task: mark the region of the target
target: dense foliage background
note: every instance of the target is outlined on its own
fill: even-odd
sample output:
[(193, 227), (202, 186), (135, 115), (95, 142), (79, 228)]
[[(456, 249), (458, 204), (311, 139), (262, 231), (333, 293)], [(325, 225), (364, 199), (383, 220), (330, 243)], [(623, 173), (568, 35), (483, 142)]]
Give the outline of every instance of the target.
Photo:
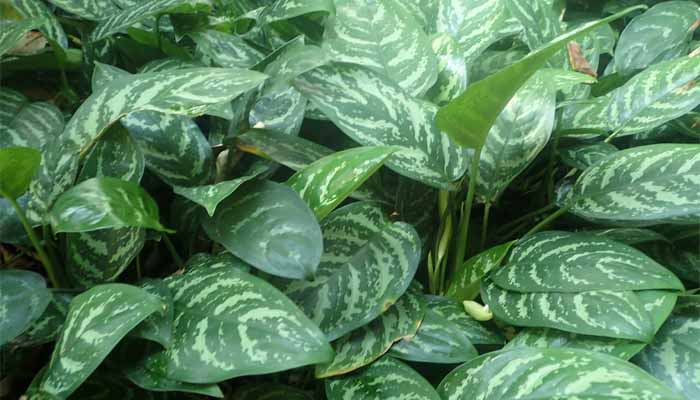
[(300, 399), (691, 399), (700, 399), (700, 67), (700, 4), (696, 1), (462, 0), (2, 0), (0, 40), (0, 397), (38, 399), (142, 399), (159, 398)]

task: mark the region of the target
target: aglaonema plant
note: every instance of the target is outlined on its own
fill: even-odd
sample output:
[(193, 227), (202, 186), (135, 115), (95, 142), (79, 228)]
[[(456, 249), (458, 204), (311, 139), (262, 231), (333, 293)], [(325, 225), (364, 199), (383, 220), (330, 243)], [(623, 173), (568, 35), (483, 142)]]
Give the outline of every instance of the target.
[(0, 393), (28, 400), (119, 399), (376, 400), (632, 399), (689, 400), (700, 398), (700, 90), (700, 4), (678, 1), (485, 0), (197, 0), (102, 1), (86, 0), (13, 0), (0, 2)]

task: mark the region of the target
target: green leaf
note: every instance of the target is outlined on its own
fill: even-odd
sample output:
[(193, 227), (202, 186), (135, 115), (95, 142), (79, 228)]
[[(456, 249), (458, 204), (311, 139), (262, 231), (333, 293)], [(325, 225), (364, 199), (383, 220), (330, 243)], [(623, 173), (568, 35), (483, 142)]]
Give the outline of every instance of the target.
[(204, 112), (207, 106), (232, 100), (243, 93), (258, 86), (267, 76), (248, 70), (205, 68), (191, 68), (155, 73), (136, 74), (115, 79), (92, 94), (76, 111), (63, 132), (52, 145), (54, 152), (50, 157), (45, 158), (37, 178), (31, 185), (30, 218), (37, 220), (43, 220), (46, 213), (58, 196), (72, 185), (78, 169), (79, 157), (90, 149), (108, 127), (125, 115), (132, 112), (148, 110), (168, 113), (194, 115)]
[(251, 129), (251, 130), (235, 138), (235, 145), (242, 151), (262, 157), (276, 162), (296, 171), (303, 170), (316, 161), (324, 157), (334, 154), (333, 150), (303, 138), (272, 131), (266, 130)]
[(335, 61), (352, 63), (368, 67), (389, 78), (410, 95), (419, 96), (423, 94), (437, 81), (438, 62), (428, 38), (412, 15), (406, 13), (395, 4), (401, 0), (367, 1), (345, 0), (335, 0), (336, 15), (326, 27), (324, 38), (324, 48)]
[[(523, 31), (524, 41), (530, 49), (534, 51), (541, 48), (562, 34), (563, 32), (557, 11), (548, 0), (534, 0), (525, 2), (514, 0), (505, 0), (506, 7), (511, 13), (523, 26)], [(560, 50), (547, 62), (555, 67), (564, 68), (568, 65), (565, 51)]]
[(322, 221), (324, 254), (313, 282), (297, 281), (290, 283), (285, 292), (317, 324), (330, 340), (334, 340), (368, 323), (383, 313), (404, 294), (415, 274), (420, 257), (421, 242), (415, 230), (408, 224), (390, 221), (377, 204), (369, 202), (357, 202), (334, 211)]
[(493, 203), (513, 180), (517, 176), (527, 167), (542, 150), (548, 142), (554, 125), (555, 109), (555, 91), (548, 74), (538, 74), (520, 88), (510, 100), (493, 124), (483, 145), (479, 163), (479, 173), (477, 181), (477, 195), (487, 203)]
[(186, 0), (152, 0), (152, 1), (134, 4), (118, 12), (100, 20), (95, 30), (91, 33), (90, 40), (96, 42), (146, 19), (157, 15), (175, 13), (181, 12), (186, 13), (192, 13), (200, 11), (208, 11), (211, 7), (210, 1), (206, 0), (184, 1)]
[(152, 314), (143, 321), (128, 334), (132, 337), (137, 337), (156, 342), (160, 344), (165, 348), (169, 347), (172, 340), (172, 335), (174, 316), (174, 304), (172, 291), (168, 287), (162, 280), (150, 279), (146, 279), (141, 282), (140, 286), (147, 292), (159, 298), (163, 305), (162, 309)]
[(22, 347), (35, 347), (56, 340), (59, 336), (68, 311), (69, 305), (73, 298), (73, 295), (66, 293), (54, 292), (48, 305), (39, 318), (32, 322), (30, 326), (20, 335), (11, 341), (11, 346)]
[(700, 344), (697, 339), (700, 335), (700, 296), (679, 297), (678, 304), (669, 318), (651, 343), (638, 355), (632, 361), (663, 382), (677, 393), (684, 395), (688, 399), (697, 398), (700, 394), (700, 378), (696, 373), (700, 368)]
[(436, 106), (413, 98), (386, 78), (369, 69), (345, 64), (334, 64), (315, 69), (303, 75), (295, 81), (295, 87), (301, 92), (347, 135), (364, 146), (401, 146), (405, 148), (394, 153), (386, 163), (388, 167), (400, 174), (429, 185), (445, 189), (451, 188), (454, 181), (461, 178), (467, 167), (466, 153), (438, 131), (434, 124)]
[(54, 232), (86, 232), (108, 228), (140, 227), (153, 229), (161, 231), (168, 231), (160, 224), (158, 206), (148, 193), (135, 183), (109, 177), (88, 179), (65, 192), (59, 197), (51, 211), (50, 217)]
[(45, 281), (41, 275), (30, 271), (10, 269), (0, 269), (0, 346), (4, 345), (23, 333), (36, 320), (40, 317), (51, 300), (51, 292), (47, 289)]
[(264, 10), (261, 20), (265, 23), (269, 23), (289, 19), (308, 14), (316, 13), (331, 14), (334, 12), (334, 3), (330, 0), (308, 0), (301, 2), (294, 0), (277, 0)]
[(418, 373), (405, 364), (388, 356), (384, 356), (357, 373), (326, 380), (326, 395), (329, 400), (342, 400), (346, 399), (361, 400), (372, 400), (380, 398), (409, 398), (413, 400), (439, 400), (440, 398), (431, 385)]
[[(8, 199), (0, 198), (0, 243), (27, 245), (31, 244), (23, 225), (15, 209)], [(27, 194), (17, 198), (17, 203), (21, 210), (25, 211), (28, 198)]]
[(559, 150), (560, 157), (563, 163), (573, 168), (584, 170), (594, 165), (609, 156), (619, 151), (614, 145), (603, 142), (597, 142), (599, 143), (579, 145), (564, 148)]
[(281, 89), (267, 90), (258, 98), (249, 115), (249, 125), (256, 127), (262, 127), (266, 129), (280, 132), (290, 135), (298, 135), (303, 122), (307, 101), (297, 90), (292, 87), (286, 87)]
[(454, 99), (467, 88), (468, 78), (468, 67), (461, 53), (461, 48), (455, 39), (451, 36), (445, 33), (435, 35), (432, 39), (432, 48), (438, 58), (438, 73), (437, 80), (433, 86), (425, 96), (437, 105), (443, 105)]
[(264, 382), (265, 383), (252, 384), (241, 387), (235, 391), (233, 398), (240, 400), (258, 400), (262, 399), (267, 400), (314, 400), (314, 398), (311, 394), (294, 387), (276, 383)]
[(14, 7), (23, 17), (28, 19), (35, 18), (44, 22), (38, 27), (46, 37), (56, 42), (63, 48), (68, 49), (68, 41), (64, 31), (57, 18), (56, 19), (50, 9), (40, 0), (12, 0), (11, 2)]
[(51, 3), (61, 8), (62, 9), (85, 19), (96, 21), (104, 19), (111, 15), (118, 13), (120, 10), (119, 6), (119, 1), (105, 0), (50, 0)]
[(641, 7), (632, 7), (612, 16), (585, 25), (559, 36), (543, 47), (531, 53), (521, 60), (472, 85), (459, 97), (441, 109), (437, 114), (437, 126), (444, 131), (457, 143), (464, 147), (481, 148), (485, 142), (489, 131), (500, 113), (506, 106), (512, 97), (523, 84), (568, 42), (581, 36), (602, 25), (615, 20)]
[(246, 375), (271, 373), (311, 364), (326, 362), (332, 358), (333, 352), (322, 333), (289, 299), (268, 283), (236, 268), (203, 268), (169, 280), (168, 285), (173, 293), (175, 304), (175, 320), (172, 343), (169, 348), (149, 358), (146, 367), (171, 379), (194, 383), (211, 383)]
[[(687, 1), (673, 1), (658, 3), (642, 14), (633, 18), (621, 33), (615, 52), (614, 63), (615, 71), (624, 74), (630, 74), (647, 67), (658, 62), (675, 58), (684, 54), (687, 50), (693, 31), (691, 27), (700, 17), (700, 5)], [(660, 36), (659, 32), (664, 32)]]
[(24, 37), (26, 33), (40, 26), (43, 21), (39, 19), (27, 19), (19, 21), (14, 21), (3, 18), (0, 22), (0, 56), (3, 56), (7, 52), (13, 49), (18, 42)]
[(419, 285), (414, 283), (398, 301), (386, 311), (368, 324), (336, 340), (333, 345), (336, 354), (333, 360), (329, 363), (316, 366), (315, 374), (316, 378), (324, 378), (348, 373), (371, 363), (388, 351), (395, 342), (404, 339), (413, 338), (417, 331), (425, 314), (425, 304)]
[(149, 315), (163, 307), (159, 299), (136, 287), (123, 284), (108, 284), (95, 287), (79, 295), (72, 301), (60, 339), (56, 345), (47, 369), (40, 382), (39, 389), (41, 393), (63, 399), (71, 395), (90, 375), (124, 336)]
[(442, 317), (450, 323), (458, 326), (461, 331), (465, 333), (471, 342), (478, 345), (486, 344), (490, 345), (503, 344), (504, 340), (501, 335), (492, 328), (485, 325), (477, 321), (467, 314), (462, 303), (446, 297), (438, 296), (427, 296), (427, 302), (428, 308)]
[(646, 226), (667, 222), (696, 224), (700, 213), (700, 192), (698, 184), (700, 177), (700, 159), (697, 155), (700, 150), (700, 145), (690, 144), (658, 144), (633, 148), (618, 152), (586, 170), (577, 180), (572, 191), (571, 212), (586, 219), (604, 221), (608, 224)]
[(55, 105), (47, 102), (30, 102), (23, 94), (7, 88), (0, 88), (0, 130), (3, 134), (0, 138), (0, 148), (20, 146), (41, 149), (46, 142), (61, 132), (64, 126), (64, 117)]
[(688, 282), (700, 283), (700, 255), (694, 245), (685, 248), (666, 241), (658, 241), (656, 242), (643, 244), (640, 249), (661, 264), (665, 266), (672, 271), (681, 279)]
[(287, 182), (290, 187), (299, 193), (301, 197), (310, 207), (318, 219), (322, 219), (357, 189), (378, 170), (395, 150), (389, 147), (361, 147), (335, 153), (316, 161), (291, 177)]
[(512, 246), (516, 242), (513, 241), (495, 246), (468, 259), (456, 273), (446, 293), (447, 297), (460, 301), (467, 300), (473, 300), (478, 296), (480, 288), (481, 280), (493, 270), (499, 267)]
[(0, 148), (0, 196), (7, 198), (13, 201), (26, 192), (34, 175), (36, 175), (41, 159), (41, 153), (35, 149), (22, 147)]
[(570, 398), (591, 399), (615, 398), (622, 400), (646, 399), (651, 400), (683, 400), (682, 396), (676, 395), (660, 382), (635, 366), (617, 358), (606, 355), (588, 351), (570, 349), (539, 349), (523, 348), (486, 354), (459, 367), (448, 374), (438, 387), (438, 393), (446, 400), (464, 400), (476, 398), (487, 400), (501, 400), (521, 398), (556, 399)]
[[(629, 245), (635, 245), (650, 242), (659, 241), (668, 242), (667, 238), (653, 230), (642, 228), (608, 228), (610, 229), (589, 230), (585, 232), (603, 237)], [(668, 267), (667, 263), (660, 262), (660, 264)]]
[[(625, 360), (629, 359), (646, 347), (648, 343), (621, 339), (584, 335), (548, 328), (525, 328), (506, 345), (506, 349), (521, 347), (548, 348), (556, 348), (563, 347), (594, 351), (611, 355)], [(637, 294), (644, 304), (645, 309), (653, 319), (655, 331), (658, 331), (671, 313), (676, 302), (677, 294), (663, 291), (642, 291)]]
[(165, 377), (151, 370), (140, 364), (136, 364), (127, 368), (123, 371), (125, 376), (136, 385), (143, 389), (160, 392), (179, 392), (199, 394), (206, 396), (218, 398), (223, 398), (224, 396), (218, 385), (214, 384), (196, 384), (176, 381)]
[(86, 156), (76, 181), (81, 182), (91, 178), (109, 176), (136, 183), (140, 182), (144, 172), (145, 164), (144, 155), (137, 142), (120, 123), (113, 124), (93, 147)]
[(254, 66), (263, 59), (263, 54), (251, 46), (241, 37), (214, 30), (207, 30), (190, 34), (197, 46), (197, 51), (201, 53), (210, 63), (222, 67), (250, 68)]
[(274, 275), (294, 279), (313, 278), (321, 256), (323, 247), (321, 231), (311, 210), (294, 190), (284, 185), (269, 181), (263, 181), (247, 184), (221, 203), (213, 216), (205, 220), (203, 226), (209, 237), (222, 245), (233, 254), (257, 268)]

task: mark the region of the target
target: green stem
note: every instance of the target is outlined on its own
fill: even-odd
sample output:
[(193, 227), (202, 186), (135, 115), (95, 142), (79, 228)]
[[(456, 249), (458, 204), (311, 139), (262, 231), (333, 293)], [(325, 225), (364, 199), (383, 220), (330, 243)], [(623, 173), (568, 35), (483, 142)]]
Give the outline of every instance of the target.
[(160, 14), (156, 17), (155, 32), (157, 39), (157, 45), (158, 49), (162, 51), (162, 43), (160, 27), (160, 22), (161, 18), (166, 14)]
[(609, 143), (621, 133), (624, 128), (624, 126), (622, 126), (615, 131), (603, 141), (606, 143)]
[(522, 223), (530, 219), (550, 210), (557, 206), (553, 203), (548, 205), (537, 210), (531, 212), (522, 216), (511, 222), (503, 226), (496, 231), (496, 236), (502, 236), (499, 234), (507, 231), (515, 227), (519, 227)]
[(164, 244), (170, 253), (178, 268), (179, 269), (184, 269), (184, 265), (183, 261), (177, 252), (173, 244), (169, 238), (167, 234), (164, 233), (162, 236)]
[(42, 263), (53, 286), (56, 288), (60, 288), (60, 282), (57, 277), (55, 268), (40, 242), (33, 228), (27, 219), (25, 214), (16, 201), (16, 200), (8, 196), (7, 198), (17, 214), (26, 232)]
[(480, 245), (479, 249), (482, 251), (484, 250), (488, 233), (488, 229), (489, 219), (491, 207), (491, 203), (487, 202), (484, 207), (482, 225)]
[(565, 213), (571, 208), (571, 204), (567, 206), (563, 207), (551, 214), (534, 227), (522, 237), (527, 237), (532, 235), (540, 231), (545, 228), (551, 223)]
[(467, 196), (464, 203), (462, 213), (459, 224), (459, 231), (456, 246), (456, 251), (452, 270), (457, 271), (461, 266), (464, 261), (467, 246), (468, 234), (472, 206), (475, 195), (476, 187), (476, 182), (478, 178), (479, 170), (479, 164), (481, 153), (481, 148), (475, 150), (470, 169), (470, 173)]

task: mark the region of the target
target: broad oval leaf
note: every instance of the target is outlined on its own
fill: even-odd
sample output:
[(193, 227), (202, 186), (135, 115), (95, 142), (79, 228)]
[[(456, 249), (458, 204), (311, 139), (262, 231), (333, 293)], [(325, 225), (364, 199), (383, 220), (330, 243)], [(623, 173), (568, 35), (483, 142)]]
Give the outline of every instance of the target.
[(453, 182), (461, 178), (467, 167), (466, 152), (453, 143), (437, 129), (434, 122), (437, 106), (413, 98), (385, 77), (367, 68), (343, 64), (332, 64), (315, 69), (300, 76), (294, 83), (295, 87), (307, 97), (348, 136), (365, 146), (400, 146), (405, 148), (391, 155), (386, 165), (400, 174), (429, 185), (445, 189), (451, 188)]
[(284, 185), (269, 181), (248, 183), (220, 204), (213, 217), (206, 219), (203, 224), (205, 230), (211, 239), (221, 244), (232, 253), (255, 267), (274, 275), (292, 279), (311, 279), (314, 275), (323, 251), (323, 241), (320, 228), (313, 213), (294, 190)]
[(40, 150), (46, 142), (61, 132), (64, 126), (64, 118), (59, 109), (51, 103), (45, 102), (30, 102), (23, 94), (7, 88), (0, 88), (0, 132), (4, 132), (0, 138), (0, 148), (9, 147), (31, 147)]
[(634, 365), (614, 357), (589, 351), (566, 349), (538, 349), (524, 348), (490, 353), (468, 362), (449, 373), (438, 387), (438, 391), (444, 400), (470, 400), (478, 397), (485, 400), (500, 400), (524, 398), (576, 398), (587, 399), (610, 398), (612, 393), (615, 399), (628, 400), (646, 399), (651, 400), (680, 400), (684, 398), (674, 393), (660, 382)]
[(360, 400), (374, 400), (380, 398), (409, 398), (413, 400), (439, 400), (440, 398), (430, 383), (418, 373), (405, 364), (388, 356), (385, 356), (356, 373), (326, 380), (326, 395), (329, 400), (343, 400), (347, 399)]
[(361, 147), (335, 153), (316, 161), (291, 177), (287, 182), (290, 187), (299, 193), (301, 197), (309, 206), (319, 220), (324, 218), (328, 214), (376, 172), (396, 149), (389, 147)]
[(437, 81), (437, 59), (432, 49), (430, 41), (412, 15), (407, 13), (396, 4), (402, 0), (370, 0), (366, 1), (346, 0), (335, 0), (336, 14), (326, 28), (323, 43), (326, 50), (335, 61), (352, 63), (368, 67), (391, 79), (410, 95), (419, 96), (423, 94)]
[(108, 228), (140, 227), (153, 229), (161, 231), (168, 231), (160, 224), (158, 206), (148, 193), (135, 183), (109, 177), (102, 177), (89, 179), (75, 186), (61, 195), (51, 211), (50, 219), (55, 232), (86, 232)]
[(148, 359), (145, 366), (173, 380), (195, 383), (212, 383), (245, 375), (262, 374), (286, 370), (301, 366), (329, 361), (333, 355), (332, 349), (319, 329), (284, 295), (268, 283), (236, 268), (221, 267), (199, 269), (167, 281), (175, 302), (175, 320), (172, 343), (168, 349), (154, 355)]
[(334, 340), (368, 323), (380, 315), (396, 302), (409, 286), (415, 274), (420, 257), (421, 242), (415, 230), (408, 224), (390, 221), (375, 202), (358, 202), (338, 209), (325, 218), (322, 223), (324, 242), (324, 252), (314, 282), (298, 281), (290, 283), (286, 289), (286, 294), (299, 305), (306, 314), (317, 324), (330, 340)]
[(425, 303), (419, 285), (414, 283), (396, 303), (374, 320), (368, 324), (342, 337), (333, 343), (336, 354), (333, 360), (329, 363), (316, 366), (315, 375), (318, 379), (348, 373), (371, 363), (380, 357), (389, 350), (394, 342), (414, 337), (423, 320), (425, 313)]
[(34, 18), (43, 20), (42, 24), (37, 27), (42, 31), (42, 33), (65, 49), (69, 48), (67, 38), (65, 33), (57, 18), (53, 14), (43, 1), (39, 0), (12, 0), (12, 4), (17, 11), (25, 18), (29, 19)]
[(57, 343), (46, 371), (42, 376), (39, 386), (40, 393), (64, 399), (71, 395), (92, 373), (122, 338), (145, 318), (164, 306), (159, 299), (136, 287), (123, 284), (108, 284), (95, 287), (79, 295), (72, 301), (60, 339)]
[(580, 145), (564, 148), (559, 150), (559, 154), (562, 162), (569, 166), (580, 170), (584, 170), (618, 151), (618, 150), (613, 144), (602, 142), (592, 144)]
[(3, 18), (0, 22), (0, 56), (13, 49), (16, 44), (22, 39), (27, 32), (40, 26), (43, 21), (39, 19), (27, 19), (19, 21), (14, 21)]
[(680, 297), (677, 305), (672, 314), (651, 343), (639, 354), (632, 361), (663, 382), (678, 393), (684, 395), (688, 399), (697, 398), (700, 394), (700, 378), (696, 373), (700, 368), (700, 343), (698, 339), (700, 335), (700, 296), (690, 296), (686, 297)]
[(174, 305), (172, 292), (164, 281), (155, 279), (145, 279), (140, 284), (141, 288), (147, 292), (159, 298), (163, 305), (161, 309), (152, 314), (143, 321), (129, 333), (129, 337), (137, 337), (159, 343), (165, 348), (169, 346), (172, 340), (172, 327), (174, 319)]
[(700, 215), (700, 145), (690, 144), (659, 144), (632, 148), (616, 153), (588, 169), (577, 179), (571, 194), (571, 212), (583, 218), (594, 220), (604, 220), (607, 224), (645, 226), (666, 222), (696, 224)]
[(214, 30), (205, 30), (207, 31), (197, 32), (190, 35), (197, 45), (197, 50), (202, 53), (204, 57), (214, 64), (223, 67), (251, 68), (260, 62), (263, 58), (263, 54), (246, 42), (241, 37)]
[(468, 300), (474, 300), (479, 294), (481, 280), (493, 270), (499, 267), (512, 246), (516, 242), (508, 242), (500, 245), (495, 246), (468, 259), (456, 273), (447, 291), (446, 296), (459, 301)]
[(454, 99), (466, 89), (468, 82), (468, 66), (461, 52), (462, 49), (454, 38), (447, 34), (444, 33), (435, 35), (432, 39), (432, 47), (438, 58), (438, 73), (437, 80), (425, 96), (437, 105), (443, 105)]
[(51, 292), (47, 289), (45, 281), (41, 275), (30, 271), (10, 269), (0, 269), (0, 346), (4, 345), (24, 332), (36, 320), (41, 317), (52, 298)]
[(37, 172), (41, 161), (41, 153), (33, 148), (19, 147), (10, 147), (8, 148), (0, 148), (0, 196), (8, 199), (14, 201), (19, 197), (26, 192), (32, 179)]

